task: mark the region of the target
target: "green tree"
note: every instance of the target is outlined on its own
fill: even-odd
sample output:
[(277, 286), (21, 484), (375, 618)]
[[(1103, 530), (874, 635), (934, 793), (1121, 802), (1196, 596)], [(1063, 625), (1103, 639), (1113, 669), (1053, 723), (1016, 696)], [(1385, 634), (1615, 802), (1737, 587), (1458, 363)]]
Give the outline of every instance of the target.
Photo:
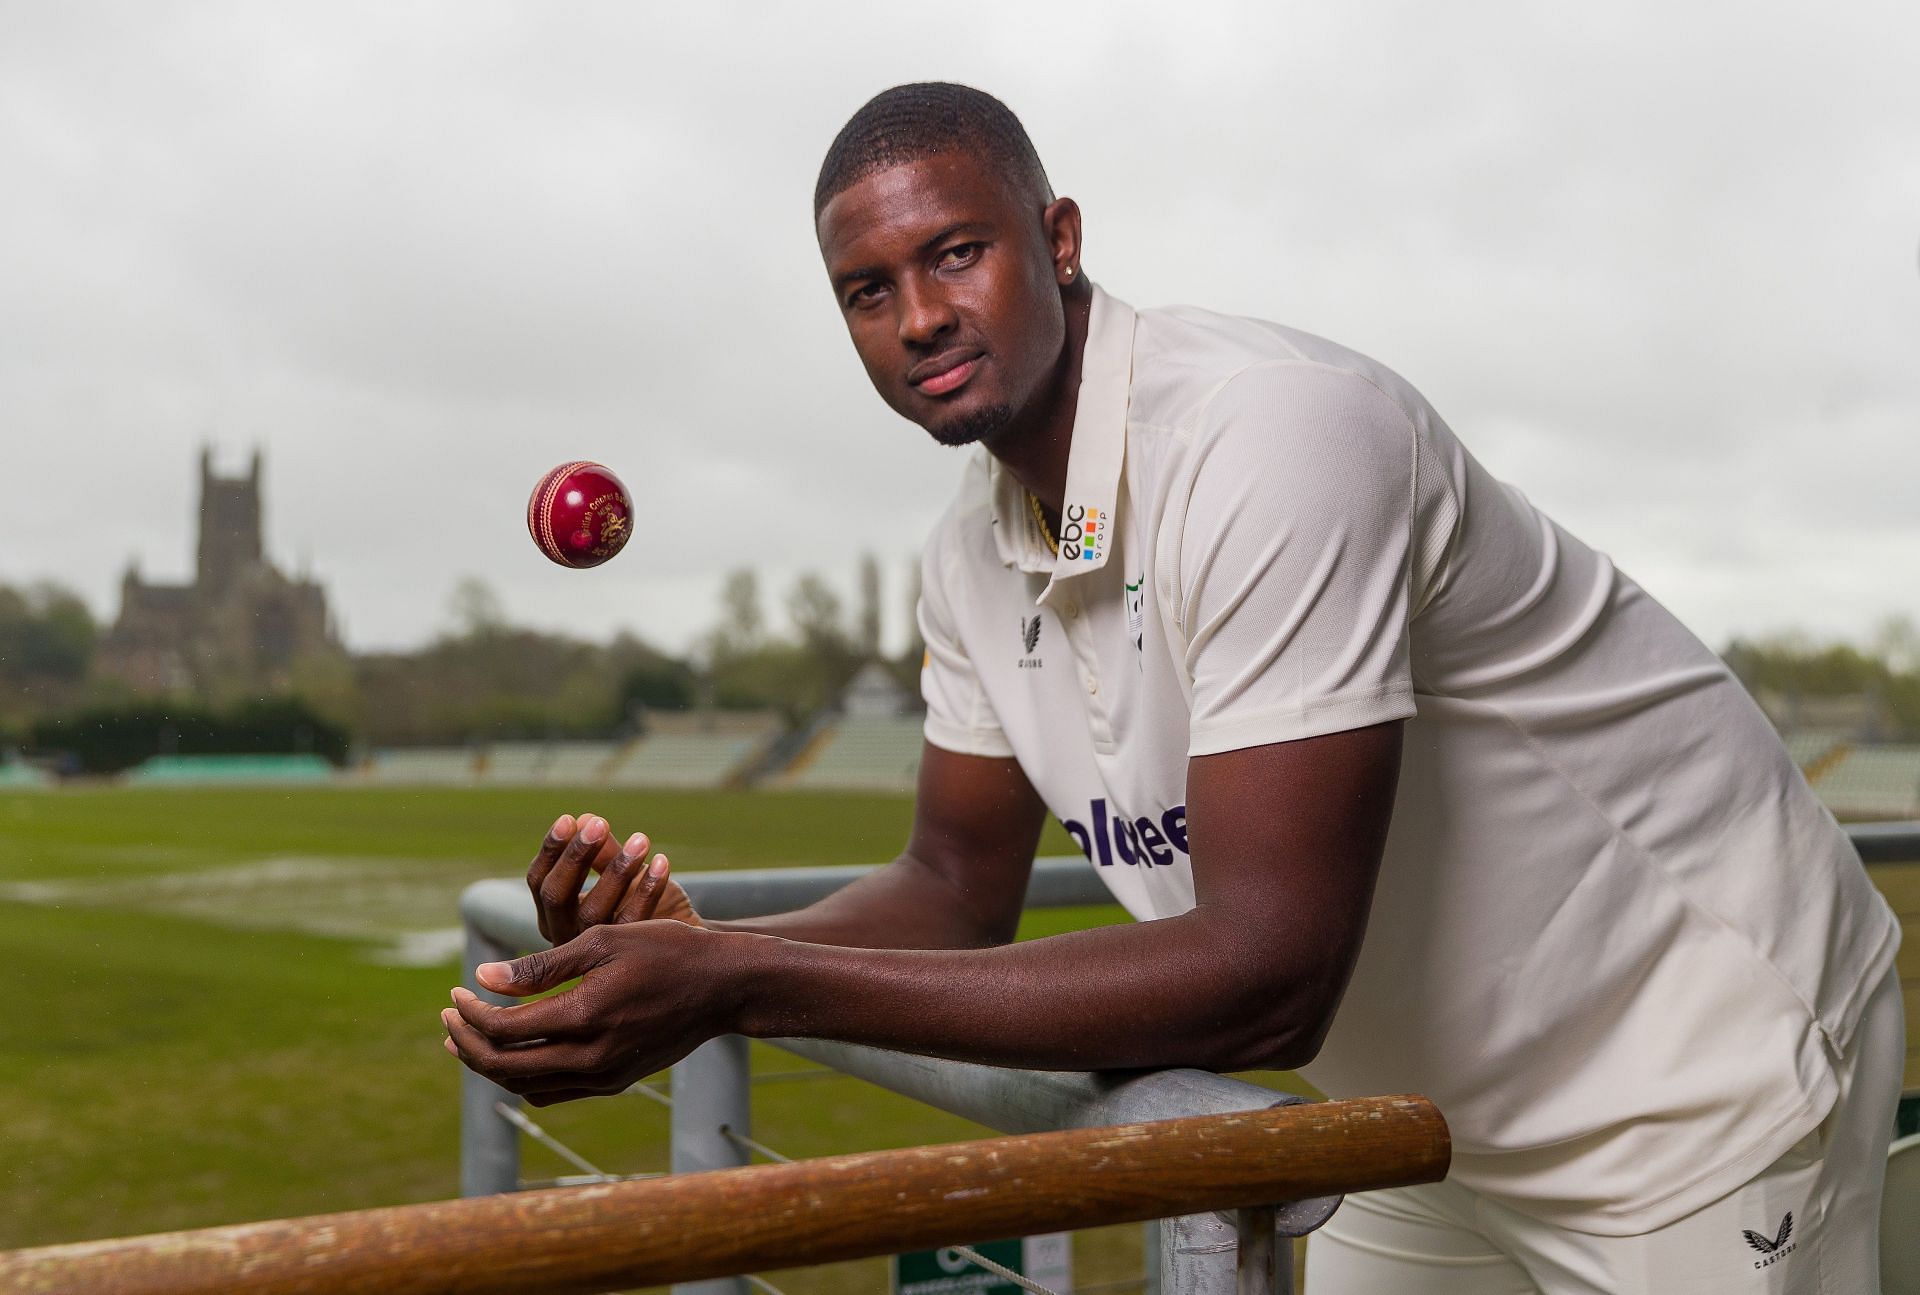
[(842, 605), (838, 596), (822, 578), (812, 573), (803, 573), (788, 594), (786, 605), (788, 616), (800, 636), (802, 644), (810, 648), (846, 652), (851, 648), (844, 625)]
[(757, 574), (751, 568), (741, 568), (727, 573), (721, 592), (722, 618), (714, 636), (715, 655), (750, 651), (763, 641), (765, 625)]
[(495, 633), (506, 628), (508, 622), (502, 603), (492, 587), (479, 577), (470, 575), (459, 579), (449, 597), (448, 610), (456, 635), (471, 637)]
[(919, 622), (919, 607), (922, 591), (922, 566), (917, 554), (910, 560), (907, 594), (904, 605), (908, 630), (907, 646), (893, 664), (894, 674), (901, 684), (917, 695), (922, 662), (926, 649)]
[(83, 600), (71, 592), (53, 584), (39, 584), (24, 590), (0, 585), (0, 676), (12, 681), (53, 680), (76, 682), (86, 677), (97, 635), (95, 623)]
[(90, 688), (89, 673), (99, 633), (85, 602), (73, 593), (50, 583), (23, 588), (0, 585), (0, 729), (18, 730), (37, 717), (60, 712), (86, 701)]
[(879, 562), (873, 553), (862, 553), (859, 568), (859, 592), (860, 598), (857, 646), (861, 654), (868, 659), (877, 659), (880, 654), (882, 632), (881, 593), (881, 574)]
[(1920, 740), (1920, 670), (1911, 663), (1910, 628), (1895, 621), (1882, 628), (1870, 650), (1843, 643), (1819, 643), (1804, 634), (1787, 634), (1759, 640), (1734, 640), (1722, 654), (1729, 667), (1755, 696), (1792, 709), (1799, 699), (1858, 697), (1866, 710), (1876, 715), (1877, 737), (1908, 741)]

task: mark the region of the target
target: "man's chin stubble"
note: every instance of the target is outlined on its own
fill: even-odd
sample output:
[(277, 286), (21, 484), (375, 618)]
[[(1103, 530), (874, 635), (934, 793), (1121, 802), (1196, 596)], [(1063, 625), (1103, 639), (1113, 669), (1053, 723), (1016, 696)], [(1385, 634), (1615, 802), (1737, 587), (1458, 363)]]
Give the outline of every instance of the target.
[(949, 447), (960, 447), (981, 442), (989, 447), (1013, 422), (1013, 410), (1010, 404), (997, 404), (976, 409), (926, 429), (936, 442)]

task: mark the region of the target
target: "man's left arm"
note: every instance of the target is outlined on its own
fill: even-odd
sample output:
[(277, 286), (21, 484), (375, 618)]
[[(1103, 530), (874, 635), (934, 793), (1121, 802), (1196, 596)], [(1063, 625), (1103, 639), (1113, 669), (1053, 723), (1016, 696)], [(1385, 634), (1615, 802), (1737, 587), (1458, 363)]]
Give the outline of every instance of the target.
[(989, 1064), (1051, 1069), (1298, 1067), (1312, 1058), (1326, 1032), (1358, 953), (1389, 822), (1399, 765), (1401, 723), (1395, 723), (1194, 758), (1189, 765), (1188, 821), (1197, 903), (1185, 914), (985, 949), (877, 950), (834, 947), (657, 922), (596, 927), (565, 946), (507, 964), (514, 980), (492, 986), (528, 996), (583, 977), (571, 991), (501, 1009), (463, 993), (450, 1027), (458, 1054), (478, 1071), (539, 1105), (618, 1090), (717, 1035), (824, 1037)]
[(745, 1032), (762, 1038), (818, 1032), (821, 1003), (832, 1004), (832, 1037), (959, 1059), (1036, 1068), (1099, 1069), (1195, 1065), (1218, 1070), (1298, 1067), (1317, 1053), (1357, 957), (1384, 846), (1397, 780), (1402, 724), (1395, 724), (1194, 758), (1188, 773), (1188, 824), (1197, 905), (1180, 916), (1082, 931), (987, 951), (916, 954), (878, 964), (809, 946), (768, 947), (746, 954), (751, 973), (771, 973), (741, 1020)]

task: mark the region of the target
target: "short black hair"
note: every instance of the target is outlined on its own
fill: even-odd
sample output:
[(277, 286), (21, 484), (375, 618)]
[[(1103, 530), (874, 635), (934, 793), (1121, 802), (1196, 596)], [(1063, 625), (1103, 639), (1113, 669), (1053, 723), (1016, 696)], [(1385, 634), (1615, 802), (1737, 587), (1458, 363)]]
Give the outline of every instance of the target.
[(815, 219), (834, 197), (857, 182), (881, 170), (944, 153), (965, 151), (989, 163), (1016, 192), (1027, 191), (1044, 203), (1052, 201), (1051, 187), (1040, 159), (1019, 119), (998, 99), (982, 91), (955, 83), (925, 82), (897, 86), (877, 94), (858, 110), (837, 135), (822, 162), (814, 194)]

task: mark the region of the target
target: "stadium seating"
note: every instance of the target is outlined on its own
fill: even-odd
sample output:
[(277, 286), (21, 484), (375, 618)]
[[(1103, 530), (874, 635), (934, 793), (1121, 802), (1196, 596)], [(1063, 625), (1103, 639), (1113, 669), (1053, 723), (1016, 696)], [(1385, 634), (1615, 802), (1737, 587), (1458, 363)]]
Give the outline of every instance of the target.
[(1816, 782), (1823, 773), (1825, 762), (1836, 754), (1842, 754), (1854, 741), (1852, 734), (1845, 730), (1805, 728), (1783, 733), (1782, 739), (1792, 760), (1807, 773), (1810, 781)]
[(448, 748), (440, 749), (389, 750), (376, 753), (362, 772), (369, 781), (398, 784), (457, 784), (471, 782), (476, 776), (477, 754), (467, 749)]
[(766, 712), (712, 713), (656, 713), (650, 716), (646, 735), (621, 750), (605, 771), (604, 780), (611, 785), (683, 788), (717, 788), (738, 781), (782, 730), (778, 717)]
[(911, 791), (915, 786), (922, 747), (923, 720), (917, 716), (849, 716), (842, 718), (804, 752), (780, 784), (795, 789), (884, 790)]
[(166, 755), (152, 757), (126, 774), (126, 781), (135, 784), (187, 784), (308, 783), (329, 781), (335, 773), (333, 766), (319, 755)]
[(1837, 817), (1850, 820), (1920, 817), (1920, 745), (1885, 745), (1854, 745), (1813, 783), (1816, 793)]
[(625, 748), (624, 744), (609, 742), (555, 742), (549, 746), (546, 762), (543, 767), (543, 781), (550, 784), (589, 785), (604, 782), (611, 766)]
[(696, 714), (663, 713), (650, 716), (647, 736), (622, 742), (608, 741), (499, 742), (473, 749), (444, 748), (378, 751), (359, 771), (366, 781), (391, 784), (603, 785), (701, 788), (722, 786), (738, 780), (754, 764), (782, 729), (778, 715), (766, 712)]
[(543, 782), (543, 772), (550, 750), (546, 743), (524, 742), (501, 742), (492, 744), (484, 750), (478, 764), (481, 780), (488, 782), (522, 785)]
[(50, 783), (51, 779), (44, 771), (34, 766), (17, 762), (0, 762), (0, 789), (15, 789), (44, 786)]

